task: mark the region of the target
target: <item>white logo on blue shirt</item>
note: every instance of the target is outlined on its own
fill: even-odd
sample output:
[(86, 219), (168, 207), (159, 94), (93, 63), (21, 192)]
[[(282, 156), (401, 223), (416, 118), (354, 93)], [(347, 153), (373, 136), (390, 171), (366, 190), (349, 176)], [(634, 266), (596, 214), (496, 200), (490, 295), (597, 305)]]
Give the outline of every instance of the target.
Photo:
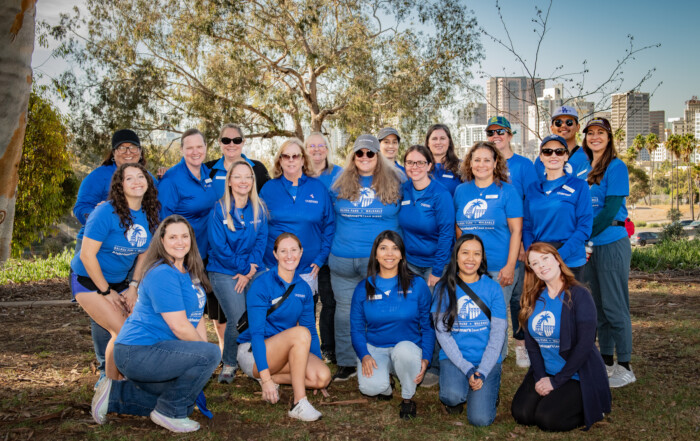
[(360, 196), (358, 200), (351, 203), (355, 206), (366, 207), (373, 203), (376, 195), (375, 191), (370, 187), (362, 187), (360, 190)]
[(470, 319), (468, 320), (473, 320), (481, 314), (481, 310), (468, 296), (463, 296), (458, 299), (458, 317), (463, 320)]
[(126, 238), (130, 245), (141, 248), (140, 247), (144, 246), (147, 240), (147, 232), (142, 226), (137, 224), (133, 224), (129, 229), (126, 234)]
[(488, 207), (488, 205), (486, 201), (482, 199), (474, 199), (468, 203), (463, 210), (463, 214), (469, 219), (478, 219), (484, 215)]
[(206, 302), (206, 295), (204, 291), (201, 287), (200, 285), (194, 285), (193, 283), (192, 287), (197, 293), (198, 300), (198, 304), (200, 309), (203, 308)]
[(534, 317), (533, 322), (533, 330), (539, 335), (548, 337), (552, 335), (554, 331), (556, 324), (556, 320), (553, 313), (547, 311), (543, 311)]
[(571, 174), (573, 173), (573, 169), (570, 163), (567, 162), (564, 167), (564, 171), (565, 170), (567, 174)]

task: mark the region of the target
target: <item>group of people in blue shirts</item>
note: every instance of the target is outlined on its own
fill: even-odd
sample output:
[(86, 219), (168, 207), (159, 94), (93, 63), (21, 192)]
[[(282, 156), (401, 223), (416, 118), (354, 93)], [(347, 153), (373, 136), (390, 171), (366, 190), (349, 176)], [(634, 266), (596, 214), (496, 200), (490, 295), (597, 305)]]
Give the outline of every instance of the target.
[[(207, 147), (204, 134), (193, 128), (181, 136), (182, 160), (157, 181), (145, 168), (139, 137), (131, 130), (116, 131), (108, 158), (82, 182), (74, 212), (83, 224), (72, 265), (71, 286), (75, 300), (89, 313), (101, 375), (92, 404), (93, 418), (102, 425), (108, 412), (147, 415), (157, 424), (175, 432), (196, 431), (200, 425), (189, 417), (196, 405), (206, 413), (202, 390), (220, 364), (219, 382), (232, 383), (238, 370), (261, 383), (263, 400), (277, 403), (280, 384), (291, 384), (294, 397), (288, 416), (309, 422), (322, 417), (306, 397), (306, 389), (326, 390), (331, 381), (346, 381), (356, 376), (361, 393), (391, 401), (397, 378), (401, 393), (399, 417), (409, 419), (417, 416), (416, 387), (440, 385), (440, 400), (450, 414), (466, 410), (469, 423), (489, 426), (497, 415), (502, 364), (508, 354), (508, 305), (510, 309), (517, 367), (530, 367), (513, 400), (512, 415), (520, 423), (558, 432), (591, 425), (610, 412), (610, 387), (622, 387), (636, 380), (629, 364), (632, 346), (627, 281), (631, 252), (624, 226), (629, 185), (625, 165), (617, 158), (609, 122), (601, 117), (587, 122), (583, 147), (575, 145), (579, 124), (575, 109), (563, 106), (552, 115), (552, 134), (542, 141), (536, 164), (512, 152), (510, 143), (513, 133), (509, 120), (498, 115), (487, 122), (487, 141), (476, 142), (463, 160), (458, 159), (448, 126), (437, 124), (428, 129), (424, 144), (410, 146), (399, 159), (400, 134), (393, 127), (357, 137), (341, 168), (330, 161), (328, 141), (321, 132), (286, 140), (277, 151), (270, 174), (263, 164), (242, 154), (245, 138), (241, 127), (228, 123), (219, 132), (220, 159), (206, 163)], [(204, 314), (213, 320), (219, 346), (207, 341)], [(318, 326), (315, 311), (318, 299), (322, 307)]]

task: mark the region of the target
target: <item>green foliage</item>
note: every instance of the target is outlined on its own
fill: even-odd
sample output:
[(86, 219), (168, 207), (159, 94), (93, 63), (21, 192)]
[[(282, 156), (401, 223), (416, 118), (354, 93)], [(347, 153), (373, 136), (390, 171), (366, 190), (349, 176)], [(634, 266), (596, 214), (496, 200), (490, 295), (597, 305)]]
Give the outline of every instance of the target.
[(67, 278), (70, 271), (70, 263), (73, 256), (72, 249), (67, 248), (61, 253), (55, 255), (51, 254), (46, 258), (30, 260), (20, 259), (9, 259), (5, 264), (0, 273), (0, 286), (9, 283), (18, 283), (49, 279), (52, 278)]
[(666, 218), (672, 222), (676, 222), (680, 220), (682, 216), (682, 213), (677, 209), (672, 208), (667, 211)]
[(651, 228), (656, 228), (660, 227), (660, 224), (656, 223), (652, 223), (647, 226)]
[(634, 223), (635, 227), (645, 227), (647, 226), (647, 222), (643, 221), (635, 221)]
[(79, 184), (71, 168), (71, 157), (67, 149), (69, 138), (64, 119), (43, 95), (41, 90), (34, 90), (30, 96), (27, 127), (23, 147), (23, 152), (19, 167), (19, 177), (14, 224), (13, 229), (12, 256), (19, 256), (23, 248), (40, 238), (60, 217), (69, 212), (74, 203)]
[(649, 272), (672, 269), (680, 269), (687, 270), (700, 268), (700, 239), (694, 239), (692, 240), (674, 240), (676, 241), (665, 240), (654, 246), (648, 247), (635, 247), (632, 252), (631, 269)]
[(678, 210), (673, 208), (667, 211), (667, 217), (671, 222), (663, 227), (662, 231), (660, 234), (660, 238), (662, 242), (674, 242), (681, 241), (685, 237), (682, 226), (678, 221), (681, 217), (681, 212)]

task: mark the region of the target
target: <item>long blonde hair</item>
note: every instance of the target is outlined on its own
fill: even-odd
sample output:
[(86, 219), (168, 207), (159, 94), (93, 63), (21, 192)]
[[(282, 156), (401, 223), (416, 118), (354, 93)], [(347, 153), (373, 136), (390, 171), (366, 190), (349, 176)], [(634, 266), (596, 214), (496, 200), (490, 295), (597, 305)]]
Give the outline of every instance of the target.
[[(377, 152), (377, 165), (373, 174), (373, 178), (372, 187), (376, 193), (378, 199), (385, 205), (398, 203), (400, 195), (401, 182), (398, 169), (392, 164), (379, 152)], [(351, 201), (355, 201), (359, 199), (360, 195), (360, 175), (358, 172), (354, 161), (356, 152), (352, 151), (347, 155), (344, 169), (331, 188), (339, 193), (337, 197)]]
[(273, 174), (273, 178), (278, 178), (283, 175), (283, 170), (281, 164), (281, 156), (287, 146), (293, 145), (297, 145), (300, 149), (302, 156), (302, 172), (308, 176), (313, 176), (315, 172), (313, 168), (311, 160), (304, 146), (304, 144), (299, 138), (290, 138), (282, 143), (274, 159)]
[(253, 179), (251, 188), (248, 193), (249, 202), (252, 205), (253, 211), (254, 228), (257, 229), (257, 222), (262, 213), (266, 213), (266, 208), (263, 201), (259, 197), (257, 191), (255, 174), (252, 168), (248, 162), (242, 159), (241, 159), (234, 162), (227, 171), (225, 183), (226, 189), (223, 196), (220, 201), (222, 207), (223, 215), (226, 220), (227, 225), (230, 231), (236, 231), (233, 219), (231, 215), (232, 201), (232, 191), (229, 184), (232, 172), (235, 167), (239, 165), (244, 165), (249, 169)]

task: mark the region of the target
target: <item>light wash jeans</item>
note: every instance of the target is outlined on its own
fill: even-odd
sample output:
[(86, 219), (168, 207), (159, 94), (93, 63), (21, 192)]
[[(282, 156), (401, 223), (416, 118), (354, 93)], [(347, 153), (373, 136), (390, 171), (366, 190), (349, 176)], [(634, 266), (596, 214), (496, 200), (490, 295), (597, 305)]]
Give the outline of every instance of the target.
[(367, 348), (377, 365), (377, 369), (374, 369), (371, 377), (365, 377), (362, 372), (362, 362), (358, 359), (357, 368), (357, 375), (360, 391), (367, 396), (386, 395), (391, 395), (390, 375), (394, 374), (398, 377), (401, 387), (401, 395), (403, 399), (411, 399), (415, 394), (417, 385), (414, 380), (421, 370), (422, 349), (410, 341), (401, 341), (392, 347), (384, 348), (377, 347), (367, 344)]
[[(509, 305), (516, 282), (518, 273), (517, 267), (514, 274), (514, 282), (510, 285), (501, 287), (503, 292), (504, 297), (505, 305)], [(502, 361), (505, 361), (508, 351), (508, 327), (506, 327), (506, 337), (504, 343), (501, 354)], [(489, 271), (488, 273), (491, 278), (498, 283), (498, 271)], [(508, 325), (506, 319), (506, 326)]]
[(133, 415), (148, 416), (153, 409), (170, 418), (185, 418), (192, 413), (197, 397), (209, 380), (220, 361), (221, 354), (218, 346), (213, 343), (176, 340), (167, 340), (151, 345), (133, 345), (115, 344), (114, 354), (117, 367), (128, 379), (124, 381), (113, 381), (110, 393), (108, 412)]
[(357, 358), (351, 342), (350, 327), (350, 312), (353, 293), (358, 283), (366, 278), (369, 258), (344, 258), (330, 254), (328, 263), (331, 271), (331, 283), (336, 303), (335, 318), (335, 337), (337, 366), (352, 367), (357, 364)]
[(467, 418), (469, 423), (475, 426), (488, 426), (493, 422), (496, 416), (498, 398), (501, 379), (501, 364), (497, 363), (486, 378), (481, 389), (475, 391), (470, 388), (468, 378), (449, 359), (441, 360), (440, 390), (439, 395), (441, 402), (448, 406), (455, 406), (467, 402)]

